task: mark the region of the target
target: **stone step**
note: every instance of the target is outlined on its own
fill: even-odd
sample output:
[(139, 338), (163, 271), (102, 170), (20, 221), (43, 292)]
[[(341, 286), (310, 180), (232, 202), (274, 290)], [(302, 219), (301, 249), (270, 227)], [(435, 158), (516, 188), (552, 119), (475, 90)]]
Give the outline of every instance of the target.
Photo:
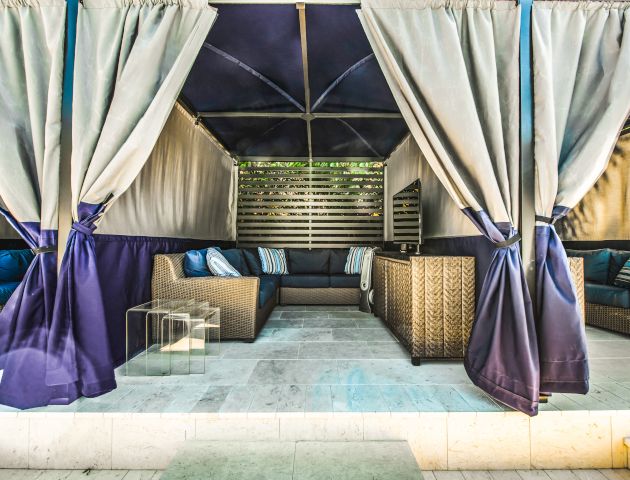
[(291, 442), (212, 442), (190, 441), (184, 443), (162, 476), (160, 480), (228, 480), (245, 479), (268, 480), (423, 480), (421, 472), (407, 443), (403, 441), (318, 442), (311, 441)]

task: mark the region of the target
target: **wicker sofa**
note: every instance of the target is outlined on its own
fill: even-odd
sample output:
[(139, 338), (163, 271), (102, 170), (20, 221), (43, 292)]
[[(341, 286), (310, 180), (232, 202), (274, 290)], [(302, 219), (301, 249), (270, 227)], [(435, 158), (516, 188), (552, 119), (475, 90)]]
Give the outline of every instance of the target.
[(586, 324), (630, 335), (630, 289), (614, 286), (614, 280), (624, 264), (630, 257), (630, 252), (610, 249), (598, 249), (596, 250), (566, 250), (569, 257), (579, 257), (584, 259), (585, 292), (586, 306)]
[(184, 254), (155, 255), (152, 282), (152, 298), (192, 299), (209, 302), (221, 309), (221, 337), (227, 339), (254, 340), (273, 309), (279, 303), (305, 305), (321, 304), (326, 305), (351, 305), (360, 303), (360, 276), (343, 274), (348, 249), (322, 249), (316, 250), (286, 249), (289, 275), (264, 275), (260, 265), (255, 263), (259, 256), (252, 251), (246, 257), (248, 266), (241, 272), (243, 277), (186, 277), (184, 270)]

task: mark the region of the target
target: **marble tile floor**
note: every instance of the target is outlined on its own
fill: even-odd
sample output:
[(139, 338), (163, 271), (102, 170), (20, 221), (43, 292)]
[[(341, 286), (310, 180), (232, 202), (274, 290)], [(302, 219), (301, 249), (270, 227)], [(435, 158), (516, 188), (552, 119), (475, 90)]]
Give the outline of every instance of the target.
[[(100, 397), (79, 400), (68, 406), (52, 406), (33, 410), (48, 412), (214, 413), (268, 414), (327, 412), (499, 412), (507, 410), (470, 383), (461, 361), (426, 361), (419, 367), (411, 366), (408, 354), (378, 318), (358, 311), (355, 307), (287, 307), (277, 307), (254, 343), (222, 342), (220, 357), (205, 359), (205, 374), (155, 377), (124, 376), (124, 366), (117, 370), (118, 389)], [(630, 410), (630, 337), (587, 326), (591, 373), (591, 392), (587, 395), (554, 394), (547, 404), (542, 404), (540, 410)], [(13, 411), (8, 407), (0, 406), (0, 411)]]
[[(624, 469), (605, 469), (603, 470), (511, 470), (489, 471), (480, 470), (468, 471), (422, 471), (424, 480), (630, 480), (630, 470)], [(162, 471), (150, 470), (22, 470), (0, 469), (0, 480), (161, 480)]]

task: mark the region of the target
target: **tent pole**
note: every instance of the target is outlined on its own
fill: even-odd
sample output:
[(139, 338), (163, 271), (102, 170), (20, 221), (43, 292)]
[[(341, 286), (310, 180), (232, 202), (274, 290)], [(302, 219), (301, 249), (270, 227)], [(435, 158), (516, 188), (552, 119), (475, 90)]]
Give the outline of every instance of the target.
[(531, 33), (531, 22), (532, 0), (521, 0), (520, 68), (521, 128), (521, 165), (520, 188), (520, 231), (522, 238), (522, 258), (527, 282), (532, 300), (535, 301), (536, 295), (535, 240), (535, 165), (533, 143), (533, 103)]
[(72, 223), (71, 161), (72, 147), (72, 104), (77, 22), (79, 0), (67, 0), (67, 19), (62, 104), (62, 121), (59, 178), (58, 213), (58, 240), (57, 249), (58, 253), (57, 266), (60, 268)]

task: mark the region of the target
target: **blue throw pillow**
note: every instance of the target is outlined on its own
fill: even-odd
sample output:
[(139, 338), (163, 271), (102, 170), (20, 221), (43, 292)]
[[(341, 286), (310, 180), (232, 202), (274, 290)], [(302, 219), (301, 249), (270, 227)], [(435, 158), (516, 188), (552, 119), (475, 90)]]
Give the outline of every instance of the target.
[(28, 268), (34, 257), (33, 252), (29, 249), (24, 249), (20, 250), (10, 250), (0, 251), (0, 282), (20, 282), (23, 278)]
[(275, 275), (284, 275), (288, 274), (287, 262), (284, 249), (278, 249), (258, 247), (258, 251), (262, 266), (263, 273)]
[(630, 289), (630, 258), (623, 266), (617, 275), (614, 280), (614, 285), (623, 288)]
[[(208, 267), (206, 257), (208, 249), (202, 249), (200, 250), (192, 250), (185, 253), (183, 269), (184, 267), (184, 273), (186, 277), (207, 277), (212, 275)], [(221, 251), (219, 247), (214, 247), (217, 251)]]
[(372, 247), (351, 247), (348, 254), (346, 264), (344, 270), (345, 274), (353, 275), (360, 274), (362, 269), (363, 259), (365, 255)]
[(607, 249), (591, 250), (571, 250), (567, 249), (567, 255), (570, 257), (580, 257), (584, 258), (584, 268), (585, 280), (589, 282), (593, 282), (601, 284), (607, 284), (609, 276), (609, 268), (611, 257), (611, 251)]
[(226, 259), (217, 249), (208, 247), (206, 257), (209, 271), (215, 276), (224, 277), (240, 277), (241, 275)]

